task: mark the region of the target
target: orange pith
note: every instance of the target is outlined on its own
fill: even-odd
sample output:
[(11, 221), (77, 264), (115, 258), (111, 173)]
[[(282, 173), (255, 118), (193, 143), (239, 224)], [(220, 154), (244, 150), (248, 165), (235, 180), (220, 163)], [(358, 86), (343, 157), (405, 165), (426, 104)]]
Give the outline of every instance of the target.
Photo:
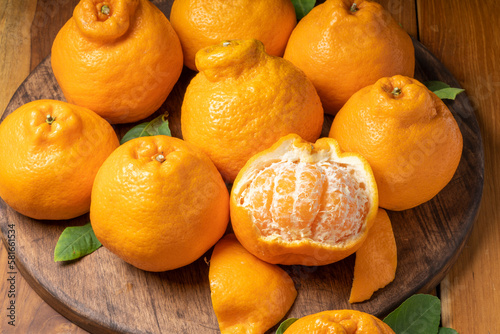
[(341, 152), (335, 140), (323, 138), (313, 144), (303, 140), (299, 136), (292, 134), (282, 138), (270, 148), (252, 157), (238, 175), (233, 186), (231, 197), (231, 221), (236, 235), (244, 247), (256, 256), (271, 263), (289, 264), (322, 265), (340, 260), (356, 251), (365, 239), (377, 210), (378, 198), (375, 181), (369, 165), (361, 156), (350, 153)]

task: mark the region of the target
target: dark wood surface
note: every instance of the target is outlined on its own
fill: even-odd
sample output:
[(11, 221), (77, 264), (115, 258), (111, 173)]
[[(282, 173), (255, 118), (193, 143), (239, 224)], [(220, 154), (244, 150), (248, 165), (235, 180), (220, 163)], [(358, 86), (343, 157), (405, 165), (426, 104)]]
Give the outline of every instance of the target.
[[(466, 90), (483, 137), (485, 164), (485, 182), (484, 193), (477, 221), (467, 242), (457, 261), (438, 286), (437, 294), (441, 298), (443, 326), (455, 328), (459, 333), (500, 333), (500, 319), (498, 315), (500, 299), (494, 289), (500, 285), (500, 231), (500, 201), (500, 160), (499, 147), (500, 119), (498, 109), (500, 102), (500, 40), (494, 36), (500, 28), (500, 2), (492, 0), (453, 0), (442, 2), (427, 0), (408, 1), (404, 0), (376, 0), (386, 7), (405, 30), (429, 48), (451, 72)], [(8, 104), (11, 97), (23, 80), (50, 52), (51, 45), (57, 31), (70, 16), (78, 0), (8, 0), (0, 2), (0, 116)], [(0, 322), (0, 332), (5, 334), (46, 333), (83, 334), (87, 332), (64, 318), (41, 299), (18, 272), (16, 276), (16, 327), (7, 326), (7, 318)], [(9, 289), (7, 267), (7, 251), (2, 243), (0, 247), (0, 305), (4, 310), (10, 300), (6, 297)], [(86, 279), (83, 273), (77, 272), (75, 277), (67, 278), (73, 283), (73, 289), (79, 289), (79, 283)], [(133, 288), (123, 279), (121, 287), (123, 291)], [(437, 216), (431, 219), (439, 219), (450, 225), (447, 216)], [(159, 4), (165, 9), (171, 1), (166, 0)], [(105, 313), (107, 306), (99, 305), (99, 312)], [(422, 233), (433, 236), (435, 232), (431, 230)], [(163, 307), (156, 312), (167, 312), (167, 308)], [(196, 332), (205, 333), (204, 329), (200, 327)], [(438, 241), (447, 237), (431, 238)], [(467, 189), (462, 195), (469, 196)], [(141, 312), (137, 311), (138, 317), (141, 318)], [(427, 218), (422, 214), (422, 222)]]
[[(150, 273), (139, 270), (125, 263), (103, 248), (80, 260), (67, 263), (54, 263), (53, 250), (61, 231), (67, 226), (82, 225), (88, 221), (88, 215), (65, 222), (42, 222), (29, 219), (17, 213), (0, 200), (0, 222), (4, 240), (8, 223), (16, 227), (17, 259), (18, 269), (37, 293), (58, 312), (88, 331), (100, 333), (189, 333), (193, 332), (218, 333), (218, 325), (211, 306), (208, 282), (208, 267), (203, 257), (194, 263), (181, 269), (162, 273)], [(389, 212), (394, 228), (398, 249), (398, 268), (395, 281), (374, 295), (369, 302), (350, 305), (348, 299), (352, 280), (354, 257), (329, 266), (319, 267), (285, 266), (298, 288), (298, 297), (287, 317), (298, 317), (328, 309), (352, 308), (382, 316), (390, 311), (413, 293), (430, 291), (441, 281), (461, 250), (471, 229), (478, 210), (482, 192), (484, 161), (479, 127), (466, 94), (460, 94), (456, 101), (447, 103), (457, 119), (464, 138), (464, 152), (456, 175), (447, 187), (433, 200), (415, 209), (402, 212)], [(50, 59), (46, 58), (30, 75), (15, 93), (4, 114), (2, 119), (22, 104), (41, 98), (64, 99), (50, 68)], [(458, 83), (442, 64), (429, 53), (419, 42), (415, 41), (417, 61), (416, 77), (421, 80), (440, 80), (457, 87)], [(174, 135), (180, 136), (179, 115), (183, 92), (193, 73), (186, 69), (175, 89), (159, 112), (168, 111)], [(120, 134), (132, 125), (116, 128)]]

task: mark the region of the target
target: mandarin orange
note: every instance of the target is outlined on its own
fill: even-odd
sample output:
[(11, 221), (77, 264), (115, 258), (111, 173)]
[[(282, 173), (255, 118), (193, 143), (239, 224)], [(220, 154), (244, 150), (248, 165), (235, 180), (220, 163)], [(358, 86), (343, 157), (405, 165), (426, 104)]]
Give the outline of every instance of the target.
[(286, 329), (284, 333), (289, 334), (340, 334), (395, 334), (393, 330), (385, 323), (376, 317), (364, 312), (353, 310), (334, 310), (330, 311), (325, 311), (303, 317), (299, 319)]
[(252, 157), (241, 170), (233, 185), (230, 200), (230, 210), (232, 226), (237, 238), (246, 249), (259, 258), (270, 263), (280, 264), (323, 265), (338, 261), (355, 252), (365, 240), (376, 214), (378, 206), (377, 186), (368, 162), (358, 154), (341, 151), (336, 141), (329, 138), (322, 138), (314, 143), (307, 142), (294, 134), (282, 138), (270, 148)]
[(91, 192), (94, 179), (101, 165), (119, 144), (117, 136), (110, 124), (91, 110), (64, 102), (53, 100), (36, 100), (23, 105), (7, 116), (0, 125), (0, 197), (15, 210), (31, 218), (57, 220), (74, 218), (89, 211), (91, 198)]
[(326, 2), (315, 7), (301, 20), (291, 34), (285, 51), (284, 58), (289, 60), (304, 71), (316, 87), (326, 113), (335, 114), (352, 95), (361, 88), (374, 83), (380, 78), (399, 74), (413, 77), (415, 61), (413, 42), (410, 37), (381, 5), (375, 2), (363, 0), (354, 1), (350, 0), (327, 0)]
[(323, 121), (323, 111), (320, 100), (312, 84), (302, 72), (286, 60), (266, 54), (262, 43), (256, 40), (232, 40), (198, 51), (196, 58), (197, 65), (200, 71), (192, 80), (187, 88), (182, 106), (181, 122), (183, 138), (188, 142), (195, 144), (208, 154), (227, 182), (232, 182), (241, 168), (251, 156), (269, 147), (281, 137), (290, 133), (296, 133), (310, 141), (315, 141), (321, 133)]
[(140, 120), (154, 113), (166, 99), (181, 74), (183, 63), (182, 51), (179, 39), (164, 14), (148, 0), (81, 0), (74, 10), (73, 15), (57, 34), (52, 47), (51, 62), (53, 71), (67, 101), (93, 110), (112, 123), (126, 123)]
[(90, 211), (90, 220), (96, 236), (103, 245), (125, 261), (143, 270), (156, 272), (174, 269), (189, 264), (197, 259), (218, 241), (224, 233), (229, 219), (229, 206), (228, 191), (218, 171), (208, 157), (196, 147), (176, 138), (160, 136), (140, 137), (126, 142), (113, 152), (103, 164), (96, 177), (92, 191), (92, 201)]
[(296, 24), (296, 17), (293, 5), (290, 0), (234, 0), (230, 2), (221, 0), (175, 0), (173, 4), (170, 17), (172, 25), (179, 36), (182, 46), (185, 65), (193, 70), (197, 69), (195, 63), (195, 54), (202, 49), (229, 39), (257, 39), (263, 43), (268, 54), (276, 56), (282, 56), (291, 33)]
[(441, 191), (451, 180), (460, 162), (463, 145), (463, 139), (458, 125), (449, 109), (439, 98), (416, 79), (397, 75), (380, 79), (374, 84), (362, 89), (351, 97), (334, 119), (329, 136), (336, 139), (343, 150), (356, 152), (364, 156), (372, 167), (378, 187), (380, 207), (391, 210), (403, 210), (412, 208), (428, 201)]

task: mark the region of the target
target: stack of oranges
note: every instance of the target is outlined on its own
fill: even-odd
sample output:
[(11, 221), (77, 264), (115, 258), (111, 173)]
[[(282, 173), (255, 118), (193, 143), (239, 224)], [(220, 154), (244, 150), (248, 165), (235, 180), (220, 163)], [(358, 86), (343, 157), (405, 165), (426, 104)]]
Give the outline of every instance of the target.
[[(52, 69), (68, 103), (48, 100), (30, 102), (16, 110), (0, 124), (0, 174), (0, 197), (19, 213), (37, 219), (70, 219), (89, 211), (93, 230), (104, 246), (130, 264), (147, 271), (166, 271), (190, 264), (217, 243), (212, 256), (209, 279), (214, 309), (223, 333), (262, 333), (276, 324), (289, 310), (297, 294), (291, 278), (277, 264), (328, 265), (357, 252), (351, 302), (364, 301), (395, 278), (397, 254), (389, 216), (384, 210), (406, 210), (426, 202), (439, 193), (453, 177), (461, 157), (462, 135), (452, 115), (444, 103), (413, 77), (415, 61), (412, 40), (385, 10), (375, 2), (328, 0), (315, 8), (297, 24), (291, 0), (240, 0), (229, 3), (221, 0), (174, 0), (170, 22), (149, 0), (82, 0), (55, 39), (52, 50)], [(120, 146), (111, 124), (135, 122), (149, 117), (163, 104), (181, 74), (183, 64), (198, 72), (187, 88), (181, 108), (182, 139), (163, 136), (139, 137)], [(378, 320), (364, 315), (339, 313), (326, 322), (334, 323), (350, 316), (388, 333)], [(324, 129), (324, 112), (335, 116), (332, 127)], [(233, 234), (222, 238), (231, 218)], [(376, 279), (369, 277), (375, 271), (385, 273)], [(306, 328), (313, 318), (296, 328)], [(225, 184), (233, 184), (230, 195)]]

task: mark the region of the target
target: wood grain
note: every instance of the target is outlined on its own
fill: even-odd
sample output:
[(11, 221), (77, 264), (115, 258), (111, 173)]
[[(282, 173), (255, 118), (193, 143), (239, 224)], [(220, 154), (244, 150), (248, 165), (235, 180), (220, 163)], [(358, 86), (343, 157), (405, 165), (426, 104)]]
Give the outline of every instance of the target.
[[(8, 0), (0, 2), (0, 31), (3, 31), (0, 35), (0, 72), (1, 76), (0, 91), (0, 117), (6, 107), (9, 100), (18, 87), (30, 72), (30, 56), (31, 52), (30, 33), (30, 27), (34, 17), (36, 1), (26, 0)], [(20, 54), (25, 56), (19, 56)]]
[[(29, 219), (15, 212), (0, 200), (0, 226), (5, 237), (7, 224), (15, 224), (18, 267), (31, 286), (55, 309), (70, 320), (91, 332), (106, 333), (188, 333), (198, 331), (202, 328), (204, 333), (218, 333), (218, 327), (211, 305), (208, 283), (208, 268), (203, 257), (189, 266), (163, 273), (150, 273), (139, 270), (125, 263), (103, 248), (78, 261), (62, 264), (53, 262), (53, 250), (59, 236), (65, 226), (82, 225), (88, 221), (87, 215), (65, 222), (43, 222)], [(374, 295), (369, 302), (352, 305), (348, 302), (352, 278), (354, 256), (328, 266), (319, 267), (285, 266), (298, 288), (299, 294), (288, 316), (298, 317), (328, 309), (352, 308), (380, 316), (387, 314), (409, 296), (419, 291), (428, 292), (439, 283), (463, 246), (476, 216), (482, 191), (482, 153), (479, 129), (466, 95), (462, 94), (457, 100), (448, 103), (458, 122), (464, 137), (464, 153), (455, 177), (443, 191), (431, 201), (414, 209), (401, 212), (389, 212), (394, 228), (398, 250), (398, 271), (394, 282)], [(13, 97), (5, 113), (4, 117), (23, 104), (33, 100), (46, 98), (65, 99), (51, 71), (50, 58), (46, 58), (30, 75)], [(454, 86), (459, 85), (446, 69), (419, 43), (415, 41), (417, 62), (416, 77), (422, 80), (442, 80)], [(184, 71), (180, 80), (160, 111), (168, 110), (172, 116), (179, 115), (184, 90), (192, 75), (192, 71)], [(170, 122), (173, 128), (179, 128), (179, 119), (171, 116)]]
[(498, 1), (461, 0), (445, 1), (419, 0), (418, 5), (420, 38), (423, 43), (449, 68), (469, 95), (482, 132), (485, 154), (485, 188), (479, 216), (468, 243), (456, 264), (440, 286), (442, 303), (443, 325), (454, 328), (460, 333), (500, 333), (500, 321), (498, 315), (500, 308), (500, 295), (496, 290), (500, 285), (500, 210), (500, 115), (499, 111), (500, 99), (500, 41), (497, 34), (500, 29), (500, 5)]

